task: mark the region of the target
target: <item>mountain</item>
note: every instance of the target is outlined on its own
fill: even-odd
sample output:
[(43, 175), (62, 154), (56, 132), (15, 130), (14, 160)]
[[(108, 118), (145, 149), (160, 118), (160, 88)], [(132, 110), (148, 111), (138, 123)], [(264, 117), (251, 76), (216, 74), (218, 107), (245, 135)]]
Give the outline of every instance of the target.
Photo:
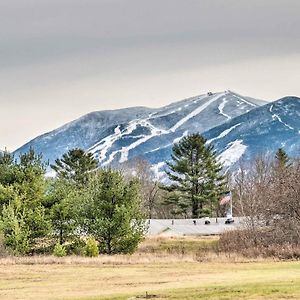
[(38, 153), (42, 153), (45, 160), (52, 162), (57, 158), (61, 157), (61, 155), (70, 149), (77, 148), (87, 149), (98, 141), (106, 137), (108, 129), (122, 123), (127, 123), (133, 119), (144, 118), (156, 110), (155, 109), (140, 107), (93, 112), (85, 115), (78, 119), (66, 124), (59, 128), (36, 138), (27, 143), (13, 153), (17, 156), (21, 153), (27, 152), (30, 147), (34, 148)]
[(279, 148), (283, 148), (291, 156), (299, 156), (300, 152), (300, 98), (294, 97), (286, 97), (254, 109), (202, 134), (208, 139), (207, 143), (213, 143), (220, 159), (226, 167), (234, 168), (235, 164), (241, 159), (245, 161), (249, 160), (259, 154), (268, 153), (274, 155)]
[(223, 124), (260, 106), (266, 102), (239, 95), (230, 91), (210, 93), (190, 98), (156, 109), (141, 107), (136, 107), (118, 110), (94, 112), (86, 115), (57, 129), (36, 138), (15, 151), (16, 156), (32, 147), (38, 152), (43, 154), (44, 159), (52, 162), (70, 149), (80, 147), (94, 154), (100, 165), (118, 164), (134, 157), (141, 156), (152, 164), (154, 170), (158, 170), (166, 159), (169, 159), (171, 145), (187, 134), (196, 132), (203, 133), (216, 126)]

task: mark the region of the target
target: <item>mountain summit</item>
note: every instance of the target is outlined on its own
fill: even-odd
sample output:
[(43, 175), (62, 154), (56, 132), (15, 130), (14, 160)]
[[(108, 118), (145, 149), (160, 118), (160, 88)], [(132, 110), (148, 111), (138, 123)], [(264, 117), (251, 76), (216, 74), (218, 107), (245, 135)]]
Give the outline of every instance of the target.
[(31, 141), (15, 151), (16, 155), (26, 151), (31, 147), (42, 153), (45, 160), (52, 162), (64, 153), (72, 148), (79, 147), (94, 154), (102, 166), (121, 163), (138, 156), (147, 160), (156, 168), (169, 158), (171, 145), (185, 135), (196, 132), (203, 133), (219, 125), (223, 124), (260, 106), (266, 102), (239, 95), (230, 91), (210, 93), (186, 99), (157, 109), (142, 107), (136, 107), (116, 110), (92, 112), (55, 130), (40, 136)]

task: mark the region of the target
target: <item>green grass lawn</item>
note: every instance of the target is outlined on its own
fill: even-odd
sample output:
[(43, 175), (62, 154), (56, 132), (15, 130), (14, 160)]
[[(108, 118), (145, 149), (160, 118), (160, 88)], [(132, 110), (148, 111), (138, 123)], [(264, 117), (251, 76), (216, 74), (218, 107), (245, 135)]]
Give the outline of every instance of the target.
[(146, 299), (146, 291), (149, 299), (300, 299), (300, 262), (279, 262), (269, 261), (247, 262), (205, 262), (189, 261), (184, 259), (170, 260), (166, 257), (158, 259), (133, 260), (129, 262), (112, 261), (108, 263), (99, 263), (99, 260), (77, 261), (76, 263), (52, 264), (35, 263), (29, 264), (4, 264), (0, 265), (0, 299), (33, 299), (37, 300), (52, 299), (78, 299), (82, 300), (101, 299)]

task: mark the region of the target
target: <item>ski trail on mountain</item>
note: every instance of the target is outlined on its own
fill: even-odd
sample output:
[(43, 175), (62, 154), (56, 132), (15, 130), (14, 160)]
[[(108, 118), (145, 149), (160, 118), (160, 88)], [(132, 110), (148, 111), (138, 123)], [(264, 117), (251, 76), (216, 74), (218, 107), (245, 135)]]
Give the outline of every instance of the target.
[(176, 143), (177, 143), (184, 137), (188, 135), (188, 130), (186, 130), (182, 135), (176, 138), (172, 141), (172, 143), (167, 144), (161, 147), (156, 148), (152, 150), (146, 152), (146, 153), (150, 153), (158, 151), (162, 149), (164, 149), (172, 146)]
[(290, 129), (291, 130), (295, 130), (295, 129), (286, 123), (282, 121), (282, 120), (277, 114), (273, 113), (272, 108), (273, 110), (273, 105), (271, 105), (269, 110), (272, 114), (272, 119), (275, 120), (276, 120), (276, 119), (286, 127)]
[[(91, 147), (88, 151), (92, 153), (102, 166), (108, 165), (113, 162), (118, 158), (119, 163), (122, 163), (128, 160), (130, 151), (149, 141), (154, 137), (166, 135), (174, 133), (193, 118), (200, 114), (212, 104), (217, 101), (221, 101), (215, 106), (219, 110), (219, 114), (223, 116), (227, 119), (232, 119), (232, 117), (224, 112), (224, 108), (226, 107), (228, 101), (227, 96), (230, 94), (227, 92), (221, 92), (211, 95), (204, 95), (189, 99), (194, 103), (199, 102), (199, 106), (189, 112), (173, 125), (170, 126), (169, 129), (161, 129), (151, 124), (152, 118), (157, 118), (169, 115), (176, 111), (181, 111), (183, 107), (187, 107), (190, 103), (185, 104), (173, 109), (170, 108), (169, 112), (161, 114), (155, 112), (148, 114), (148, 116), (141, 119), (135, 119), (126, 124), (116, 126), (113, 133), (109, 135)], [(223, 137), (240, 124), (236, 124), (235, 126), (224, 131), (217, 137), (208, 141), (208, 144), (215, 140)], [(115, 145), (120, 141), (124, 144), (125, 138), (130, 137), (135, 140), (131, 143), (126, 145), (116, 149)], [(232, 96), (252, 106), (257, 106), (236, 95)], [(133, 134), (141, 127), (144, 131), (146, 128), (148, 132), (138, 135)], [(168, 144), (148, 152), (153, 152), (171, 146)], [(187, 134), (186, 130), (183, 135), (174, 139), (173, 143), (178, 142), (181, 138)], [(204, 102), (200, 103), (202, 99)]]
[[(96, 151), (100, 151), (99, 158), (99, 163), (103, 162), (103, 165), (106, 165), (112, 162), (115, 156), (120, 152), (121, 156), (118, 162), (122, 163), (128, 160), (129, 151), (134, 149), (140, 145), (146, 142), (155, 136), (167, 134), (175, 132), (176, 130), (190, 119), (202, 112), (206, 108), (212, 103), (216, 101), (221, 97), (225, 95), (224, 91), (215, 96), (202, 105), (198, 107), (176, 123), (175, 125), (168, 130), (159, 129), (152, 125), (149, 121), (149, 117), (145, 119), (132, 121), (130, 125), (122, 131), (115, 129), (115, 134), (111, 135), (104, 139), (104, 143), (90, 149), (90, 152), (95, 153)], [(144, 126), (149, 128), (151, 132), (149, 135), (144, 135), (139, 139), (128, 146), (127, 147), (123, 147), (119, 150), (112, 152), (109, 157), (105, 162), (106, 154), (114, 143), (125, 135), (132, 133), (136, 129), (138, 125)], [(200, 98), (199, 97), (198, 101), (206, 97), (204, 96)]]
[(243, 144), (243, 140), (235, 140), (235, 141), (228, 144), (228, 148), (224, 151), (217, 157), (222, 164), (223, 162), (224, 167), (226, 167), (230, 166), (235, 163), (239, 160), (246, 150), (247, 146)]
[(257, 105), (246, 100), (235, 94), (234, 93), (234, 97), (238, 98), (239, 99), (243, 102), (251, 106), (256, 107), (257, 107)]
[(223, 97), (222, 102), (218, 107), (220, 114), (227, 118), (228, 120), (232, 118), (231, 117), (225, 113), (224, 112), (224, 108), (226, 103), (228, 102), (226, 98), (224, 98)]
[(149, 124), (148, 119), (141, 121), (141, 125), (149, 128), (151, 132), (150, 135), (146, 135), (126, 147), (122, 147), (122, 148), (119, 152), (121, 153), (121, 157), (119, 161), (121, 163), (122, 163), (128, 160), (129, 151), (144, 143), (153, 137), (159, 135), (167, 133), (165, 130), (162, 130), (157, 128), (150, 123)]
[(106, 159), (106, 154), (113, 144), (124, 135), (127, 135), (133, 132), (136, 128), (138, 124), (139, 123), (136, 120), (129, 122), (129, 126), (128, 126), (122, 131), (120, 130), (120, 126), (116, 127), (113, 134), (108, 136), (100, 141), (100, 142), (93, 146), (87, 151), (93, 154), (97, 152), (98, 153), (98, 159), (100, 163)]
[(206, 144), (209, 144), (215, 140), (225, 137), (227, 135), (234, 129), (240, 125), (242, 124), (240, 123), (237, 124), (225, 130), (216, 137), (209, 140), (207, 140)]
[(169, 129), (170, 132), (174, 132), (185, 123), (190, 119), (196, 116), (200, 113), (212, 103), (216, 101), (221, 97), (225, 95), (224, 91), (223, 93), (220, 93), (216, 96), (206, 102), (202, 105), (198, 107), (193, 111), (183, 118), (177, 122), (174, 126)]
[[(175, 132), (175, 131), (190, 119), (196, 116), (200, 113), (212, 103), (216, 101), (221, 97), (225, 95), (225, 93), (219, 93), (219, 94), (212, 98), (202, 105), (198, 107), (186, 116), (180, 120), (172, 127), (168, 130), (160, 130), (155, 127), (149, 123), (148, 124), (151, 130), (151, 134), (140, 139), (130, 145), (126, 147), (124, 147), (120, 150), (121, 154), (120, 163), (124, 162), (128, 159), (129, 151), (144, 143), (153, 137), (160, 135), (171, 133)], [(202, 98), (198, 98), (198, 101), (206, 97), (204, 95)]]

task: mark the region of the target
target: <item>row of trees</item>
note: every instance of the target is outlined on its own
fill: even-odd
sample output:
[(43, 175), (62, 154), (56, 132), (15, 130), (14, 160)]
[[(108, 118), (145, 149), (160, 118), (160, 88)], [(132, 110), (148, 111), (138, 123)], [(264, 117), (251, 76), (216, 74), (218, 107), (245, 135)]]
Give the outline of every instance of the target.
[(114, 169), (101, 169), (92, 155), (80, 149), (69, 150), (50, 167), (57, 173), (55, 178), (45, 178), (47, 166), (43, 163), (42, 156), (37, 154), (31, 149), (16, 159), (8, 152), (0, 153), (0, 229), (6, 246), (17, 254), (28, 254), (39, 251), (51, 251), (55, 245), (64, 245), (69, 252), (78, 253), (87, 239), (91, 238), (96, 241), (99, 252), (108, 254), (123, 253), (132, 253), (143, 238), (146, 230), (145, 218), (160, 218), (216, 216), (220, 213), (219, 201), (222, 194), (229, 189), (233, 191), (236, 215), (246, 216), (253, 237), (260, 237), (262, 225), (271, 230), (263, 229), (270, 236), (274, 229), (281, 230), (281, 236), (277, 230), (273, 238), (284, 237), (289, 228), (290, 238), (298, 239), (300, 226), (299, 189), (300, 162), (291, 163), (285, 152), (281, 148), (276, 155), (276, 159), (269, 162), (264, 159), (256, 159), (255, 164), (246, 168), (242, 166), (237, 174), (225, 177), (212, 145), (206, 143), (205, 139), (197, 133), (183, 138), (173, 146), (172, 161), (167, 163), (166, 175), (168, 179), (168, 184), (162, 185), (155, 181), (149, 165), (141, 159), (129, 161)]
[(132, 253), (143, 238), (145, 230), (144, 216), (141, 207), (141, 196), (139, 190), (139, 182), (133, 178), (126, 180), (120, 172), (109, 169), (105, 170), (96, 170), (97, 164), (91, 155), (79, 149), (74, 149), (65, 154), (62, 159), (58, 159), (52, 167), (57, 173), (56, 178), (45, 178), (46, 167), (42, 161), (42, 157), (30, 150), (16, 159), (10, 154), (5, 152), (0, 155), (0, 227), (6, 247), (16, 254), (28, 254), (39, 251), (48, 251), (53, 248), (56, 243), (64, 244), (70, 252), (79, 252), (86, 238), (91, 237), (97, 241), (100, 252), (109, 254), (120, 253)]
[(172, 163), (168, 163), (167, 175), (171, 184), (163, 186), (154, 180), (149, 164), (139, 158), (125, 163), (115, 169), (99, 169), (96, 161), (92, 155), (80, 149), (74, 149), (67, 152), (50, 166), (56, 173), (56, 178), (46, 178), (45, 173), (48, 166), (43, 163), (42, 156), (35, 153), (32, 149), (18, 158), (14, 158), (9, 152), (0, 153), (0, 229), (4, 237), (5, 245), (15, 253), (25, 254), (51, 249), (56, 243), (66, 245), (71, 252), (82, 243), (82, 238), (92, 237), (97, 241), (100, 252), (109, 254), (118, 253), (130, 253), (134, 251), (139, 243), (143, 238), (145, 231), (145, 218), (158, 217), (162, 218), (179, 216), (196, 218), (206, 215), (211, 215), (217, 208), (219, 198), (226, 188), (226, 179), (221, 175), (222, 167), (217, 161), (212, 145), (206, 145), (206, 140), (197, 133), (184, 138), (173, 147)]

